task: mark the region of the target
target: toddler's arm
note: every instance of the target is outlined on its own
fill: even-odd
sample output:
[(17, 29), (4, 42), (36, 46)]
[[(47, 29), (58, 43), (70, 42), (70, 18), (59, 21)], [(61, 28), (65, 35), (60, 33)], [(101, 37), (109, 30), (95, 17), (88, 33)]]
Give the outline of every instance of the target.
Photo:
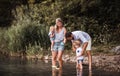
[(51, 38), (54, 37), (55, 34), (53, 33), (51, 34), (50, 35)]
[(72, 49), (74, 53), (76, 50), (76, 49), (72, 43)]

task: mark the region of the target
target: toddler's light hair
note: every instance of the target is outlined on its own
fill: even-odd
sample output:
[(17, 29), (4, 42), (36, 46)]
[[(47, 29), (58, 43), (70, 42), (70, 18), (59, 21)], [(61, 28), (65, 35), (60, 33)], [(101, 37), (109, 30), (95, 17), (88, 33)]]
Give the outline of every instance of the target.
[(49, 32), (50, 31), (54, 29), (55, 31), (55, 26), (50, 26)]
[(81, 46), (81, 41), (79, 40), (74, 40), (73, 42), (73, 46)]

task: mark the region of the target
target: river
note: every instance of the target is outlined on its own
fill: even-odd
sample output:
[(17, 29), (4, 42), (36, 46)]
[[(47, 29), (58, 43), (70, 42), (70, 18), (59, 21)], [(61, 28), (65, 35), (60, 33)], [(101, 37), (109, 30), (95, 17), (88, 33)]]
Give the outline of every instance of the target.
[(36, 59), (32, 59), (26, 60), (28, 59), (23, 59), (15, 57), (11, 57), (13, 58), (0, 58), (0, 76), (120, 76), (120, 73), (116, 72), (110, 72), (104, 71), (101, 69), (96, 68), (98, 67), (93, 67), (93, 69), (90, 73), (88, 69), (88, 66), (83, 65), (85, 66), (82, 67), (84, 67), (83, 71), (77, 71), (75, 67), (75, 63), (64, 63), (63, 69), (61, 70), (52, 70), (51, 65), (51, 60), (44, 60), (46, 61)]

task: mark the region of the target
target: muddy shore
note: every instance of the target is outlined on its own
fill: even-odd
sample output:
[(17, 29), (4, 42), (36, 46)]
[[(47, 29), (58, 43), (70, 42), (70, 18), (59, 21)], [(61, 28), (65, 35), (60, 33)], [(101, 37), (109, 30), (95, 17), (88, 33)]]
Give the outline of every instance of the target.
[[(120, 72), (120, 55), (96, 55), (92, 56), (92, 66), (94, 66), (100, 69), (102, 69), (106, 71), (113, 71)], [(65, 55), (63, 55), (63, 59), (64, 63), (68, 62), (71, 63), (75, 63), (76, 61), (75, 56)], [(47, 55), (45, 56), (31, 56), (30, 58), (30, 56), (26, 58), (31, 59), (37, 59), (35, 58), (45, 60), (50, 60), (51, 58), (52, 57)], [(88, 58), (86, 55), (83, 62), (83, 64), (88, 66)]]
[[(102, 69), (106, 71), (113, 71), (120, 72), (120, 55), (109, 55), (100, 54), (96, 55), (93, 55), (92, 58), (92, 66), (94, 66), (98, 68)], [(24, 59), (24, 57), (29, 60), (29, 59), (32, 60), (51, 60), (52, 57), (49, 55), (40, 55), (30, 56), (32, 55), (28, 56), (23, 56), (15, 55), (11, 57), (17, 57), (15, 56), (22, 58), (20, 59)], [(75, 55), (74, 54), (72, 55), (68, 54), (64, 54), (63, 56), (63, 60), (65, 64), (67, 62), (71, 63), (75, 63), (76, 61)], [(88, 66), (88, 58), (86, 55), (83, 62), (83, 64)], [(8, 55), (7, 58), (9, 58), (12, 56), (9, 57)]]

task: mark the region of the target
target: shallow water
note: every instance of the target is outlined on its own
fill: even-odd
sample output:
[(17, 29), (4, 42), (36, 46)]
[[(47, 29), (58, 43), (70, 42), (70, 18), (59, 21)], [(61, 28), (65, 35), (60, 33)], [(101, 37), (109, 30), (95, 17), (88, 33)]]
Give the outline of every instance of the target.
[(94, 67), (92, 71), (93, 72), (89, 72), (88, 70), (88, 66), (83, 66), (84, 68), (85, 69), (81, 72), (76, 70), (75, 68), (75, 64), (71, 63), (64, 63), (64, 66), (62, 70), (52, 70), (51, 65), (51, 61), (49, 60), (48, 62), (47, 60), (45, 61), (34, 59), (29, 60), (25, 59), (22, 59), (14, 57), (15, 58), (0, 58), (0, 76), (119, 76), (120, 74), (120, 73), (116, 72), (106, 72), (101, 70)]

